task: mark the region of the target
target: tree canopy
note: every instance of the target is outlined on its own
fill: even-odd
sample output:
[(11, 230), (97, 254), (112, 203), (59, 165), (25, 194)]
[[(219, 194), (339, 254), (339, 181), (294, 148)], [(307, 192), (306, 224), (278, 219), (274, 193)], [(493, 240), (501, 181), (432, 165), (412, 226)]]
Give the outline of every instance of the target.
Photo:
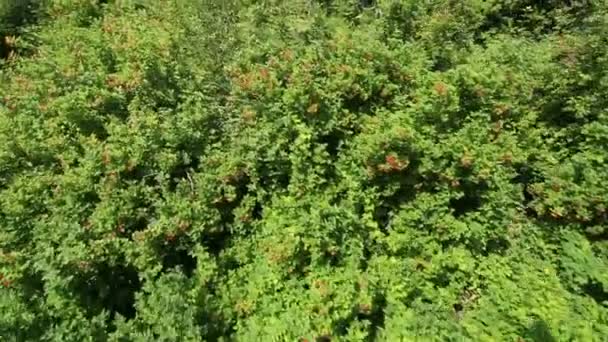
[(0, 340), (10, 341), (604, 341), (608, 333), (608, 4), (607, 0), (288, 0), (0, 0)]

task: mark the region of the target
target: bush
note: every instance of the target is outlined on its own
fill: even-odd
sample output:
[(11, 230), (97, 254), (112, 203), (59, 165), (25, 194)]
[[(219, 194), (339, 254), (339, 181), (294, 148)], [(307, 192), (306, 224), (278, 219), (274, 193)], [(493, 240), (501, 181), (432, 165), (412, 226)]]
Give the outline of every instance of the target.
[(2, 0), (0, 3), (0, 59), (8, 59), (14, 57), (15, 49), (15, 45), (18, 36), (23, 34), (25, 29), (29, 25), (33, 23), (37, 20), (37, 3), (30, 0)]
[(33, 44), (10, 38), (14, 53), (0, 71), (0, 335), (6, 341), (189, 341), (212, 340), (360, 341), (561, 340), (600, 341), (608, 334), (608, 247), (607, 223), (608, 100), (608, 13), (605, 1), (411, 1), (407, 0), (349, 1), (52, 1), (38, 3), (39, 24), (29, 30)]

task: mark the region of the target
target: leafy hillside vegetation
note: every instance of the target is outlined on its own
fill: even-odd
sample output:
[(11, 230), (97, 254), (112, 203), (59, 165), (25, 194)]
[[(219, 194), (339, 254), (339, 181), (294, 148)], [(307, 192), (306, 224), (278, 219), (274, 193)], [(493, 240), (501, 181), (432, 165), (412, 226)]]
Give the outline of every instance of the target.
[(0, 341), (605, 341), (608, 328), (608, 5), (605, 0), (427, 0), (205, 0), (102, 1), (84, 0), (0, 0), (0, 132)]

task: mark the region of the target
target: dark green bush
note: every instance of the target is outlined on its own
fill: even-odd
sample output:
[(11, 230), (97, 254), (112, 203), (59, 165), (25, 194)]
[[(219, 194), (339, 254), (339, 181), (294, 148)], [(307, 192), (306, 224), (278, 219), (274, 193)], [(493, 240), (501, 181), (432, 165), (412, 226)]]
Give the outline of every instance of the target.
[(5, 60), (14, 57), (15, 51), (15, 44), (19, 36), (23, 34), (24, 30), (38, 19), (37, 14), (38, 3), (30, 0), (0, 0), (0, 59)]
[(463, 341), (603, 341), (608, 334), (608, 43), (608, 4), (604, 1), (489, 1), (473, 0), (281, 1), (129, 1), (51, 0), (36, 3), (36, 21), (9, 2), (0, 2), (1, 36), (10, 37), (0, 75), (0, 336), (5, 341)]

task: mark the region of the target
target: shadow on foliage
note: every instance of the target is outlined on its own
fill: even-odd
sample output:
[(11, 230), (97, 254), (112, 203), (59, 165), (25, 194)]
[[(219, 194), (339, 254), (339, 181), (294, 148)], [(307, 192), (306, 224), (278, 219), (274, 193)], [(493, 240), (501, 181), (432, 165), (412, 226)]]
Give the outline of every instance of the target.
[(584, 19), (588, 18), (593, 8), (593, 1), (583, 0), (584, 1), (565, 0), (514, 0), (500, 5), (486, 16), (484, 23), (480, 26), (479, 31), (484, 32), (509, 28), (519, 29), (519, 31), (532, 32), (540, 35), (547, 34), (564, 29), (560, 24), (560, 17), (569, 17), (569, 24), (573, 27), (579, 27), (584, 23)]
[(382, 173), (376, 176), (372, 181), (370, 186), (383, 190), (397, 185), (396, 190), (389, 194), (382, 197), (381, 203), (377, 205), (374, 214), (375, 219), (381, 229), (386, 230), (389, 225), (391, 212), (399, 209), (402, 205), (411, 201), (416, 198), (417, 193), (428, 190), (429, 189), (417, 189), (415, 186), (421, 182), (422, 176), (419, 172), (420, 161), (415, 152), (408, 153), (409, 166), (403, 170), (394, 170), (387, 173)]
[(234, 224), (235, 218), (234, 210), (240, 205), (243, 199), (248, 194), (248, 186), (251, 182), (249, 175), (239, 170), (235, 175), (231, 176), (226, 179), (227, 184), (234, 186), (236, 194), (236, 198), (232, 199), (227, 198), (223, 191), (221, 200), (217, 201), (215, 205), (216, 209), (220, 212), (221, 218), (220, 227), (214, 232), (209, 232), (205, 237), (205, 241), (201, 242), (208, 248), (209, 252), (217, 256), (227, 245), (231, 236), (230, 231), (231, 226)]
[(133, 266), (115, 265), (109, 265), (105, 263), (93, 266), (93, 271), (87, 274), (81, 275), (72, 285), (72, 290), (79, 295), (81, 306), (92, 316), (99, 314), (103, 310), (109, 312), (112, 320), (117, 313), (128, 319), (134, 318), (136, 313), (135, 304), (135, 294), (141, 289), (141, 285), (137, 271)]
[(557, 342), (556, 338), (552, 334), (548, 326), (545, 321), (541, 320), (536, 320), (527, 330), (524, 335), (525, 341), (542, 342)]
[(180, 243), (179, 239), (169, 241), (164, 241), (167, 242), (159, 247), (159, 253), (162, 257), (163, 272), (167, 272), (172, 269), (178, 268), (187, 277), (191, 277), (197, 266), (197, 259), (188, 253), (190, 249), (185, 243)]
[(603, 303), (608, 301), (608, 293), (600, 283), (592, 281), (589, 281), (582, 289), (585, 294), (590, 297), (599, 304), (602, 305)]
[(37, 11), (39, 4), (37, 1), (29, 0), (15, 0), (9, 1), (3, 0), (0, 4), (0, 59), (6, 59), (14, 51), (14, 47), (7, 38), (9, 37), (18, 36), (22, 31), (24, 27), (37, 21), (38, 19)]
[(482, 198), (483, 194), (488, 188), (487, 184), (476, 184), (469, 182), (463, 182), (462, 191), (463, 189), (463, 196), (459, 198), (452, 198), (449, 205), (453, 212), (454, 217), (460, 217), (470, 212), (476, 211), (481, 207), (482, 203)]
[(377, 336), (380, 330), (384, 327), (385, 315), (384, 311), (387, 304), (385, 297), (381, 293), (376, 293), (372, 300), (371, 306), (366, 304), (362, 304), (355, 307), (350, 315), (333, 323), (333, 330), (336, 336), (342, 336), (348, 334), (348, 328), (356, 321), (369, 321), (368, 336), (363, 340), (367, 342), (372, 342), (377, 340)]

